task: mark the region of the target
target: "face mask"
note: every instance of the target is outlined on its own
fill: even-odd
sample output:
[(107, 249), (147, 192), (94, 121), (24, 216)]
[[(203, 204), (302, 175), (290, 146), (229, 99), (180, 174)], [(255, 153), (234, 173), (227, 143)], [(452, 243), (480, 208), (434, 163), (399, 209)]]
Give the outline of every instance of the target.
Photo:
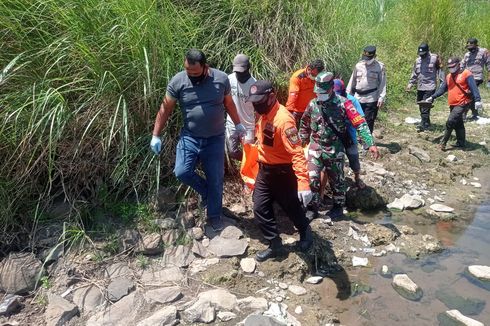
[(374, 62), (374, 58), (368, 60), (364, 60), (367, 65), (369, 65), (373, 63)]
[(426, 53), (418, 55), (422, 58), (423, 58), (427, 57), (428, 53)]
[(267, 95), (262, 101), (253, 103), (254, 110), (258, 113), (258, 114), (263, 115), (267, 114), (270, 110), (269, 103), (269, 96), (271, 95)]
[(317, 76), (313, 76), (310, 72), (309, 77), (310, 79), (314, 81), (315, 81), (316, 77)]
[(460, 68), (459, 66), (454, 66), (456, 67), (448, 68), (448, 69), (451, 74), (454, 74), (458, 72)]
[(208, 69), (204, 68), (202, 74), (198, 76), (190, 76), (188, 75), (189, 80), (190, 80), (193, 85), (197, 84), (204, 80), (206, 76), (207, 70)]
[(475, 47), (468, 50), (473, 53), (477, 51), (477, 48)]
[(242, 84), (246, 82), (250, 79), (251, 75), (249, 71), (244, 71), (246, 72), (235, 72), (236, 77), (239, 83), (243, 83)]

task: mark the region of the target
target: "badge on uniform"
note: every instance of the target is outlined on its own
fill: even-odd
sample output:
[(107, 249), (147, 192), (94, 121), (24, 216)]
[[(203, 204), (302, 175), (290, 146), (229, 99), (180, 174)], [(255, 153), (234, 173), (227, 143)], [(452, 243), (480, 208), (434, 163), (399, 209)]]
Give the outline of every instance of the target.
[(300, 141), (296, 127), (291, 127), (287, 129), (286, 128), (285, 133), (287, 138), (291, 145), (296, 145), (300, 143)]

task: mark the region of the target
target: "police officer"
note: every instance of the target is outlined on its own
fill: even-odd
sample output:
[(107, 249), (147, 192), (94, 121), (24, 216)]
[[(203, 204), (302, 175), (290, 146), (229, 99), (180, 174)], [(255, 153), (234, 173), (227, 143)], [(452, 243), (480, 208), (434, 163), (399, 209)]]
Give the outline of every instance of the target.
[(359, 101), (365, 114), (365, 118), (371, 132), (372, 133), (377, 115), (378, 111), (384, 104), (386, 96), (386, 73), (384, 64), (376, 59), (376, 46), (366, 46), (363, 51), (362, 58), (355, 66), (346, 89), (346, 92), (355, 96)]
[[(439, 56), (429, 51), (429, 47), (427, 43), (421, 43), (418, 48), (418, 54), (419, 56), (414, 63), (411, 77), (405, 91), (410, 91), (414, 84), (417, 84), (417, 102), (423, 101), (434, 94), (437, 84), (437, 79), (443, 80), (444, 76), (441, 69), (442, 67)], [(419, 104), (419, 108), (421, 119), (421, 123), (417, 131), (426, 131), (430, 126), (430, 110), (432, 105), (427, 105)]]
[[(486, 65), (486, 67), (489, 73), (487, 77), (487, 88), (490, 88), (490, 54), (487, 49), (478, 46), (478, 40), (475, 38), (468, 39), (466, 47), (468, 50), (465, 54), (461, 63), (461, 69), (468, 69), (472, 73), (478, 88), (483, 82), (484, 77), (483, 74), (484, 69)], [(472, 111), (472, 115), (471, 120), (478, 120), (478, 113), (475, 107), (475, 101), (472, 101), (469, 107)]]
[(346, 188), (343, 169), (345, 148), (350, 147), (350, 135), (348, 131), (348, 120), (357, 130), (375, 159), (379, 157), (378, 151), (364, 118), (356, 109), (351, 101), (344, 97), (338, 96), (334, 91), (334, 77), (332, 72), (322, 72), (317, 75), (315, 89), (318, 97), (310, 102), (303, 115), (299, 133), (303, 146), (309, 143), (308, 156), (308, 168), (310, 179), (310, 187), (314, 195), (312, 203), (313, 218), (318, 217), (318, 208), (320, 197), (320, 172), (325, 168), (333, 195), (333, 208), (328, 212), (328, 216), (333, 220), (342, 218)]
[(298, 250), (307, 251), (313, 243), (311, 230), (302, 205), (306, 206), (312, 198), (306, 167), (306, 161), (293, 116), (276, 100), (276, 94), (271, 82), (263, 80), (257, 80), (251, 87), (247, 101), (253, 104), (255, 112), (260, 116), (257, 123), (257, 133), (259, 169), (255, 184), (253, 196), (254, 208), (254, 216), (257, 220), (265, 238), (269, 243), (268, 248), (256, 254), (256, 261), (263, 261), (280, 255), (284, 250), (278, 230), (273, 207), (273, 201), (277, 202), (295, 225), (299, 232), (300, 240), (297, 244)]
[(451, 136), (452, 130), (456, 130), (456, 135), (457, 141), (455, 147), (463, 148), (466, 144), (465, 139), (465, 131), (463, 115), (467, 110), (472, 101), (472, 95), (475, 102), (475, 106), (479, 111), (482, 107), (481, 98), (474, 78), (471, 72), (467, 69), (461, 70), (460, 59), (457, 57), (452, 57), (448, 60), (447, 65), (449, 72), (443, 82), (433, 96), (428, 98), (426, 101), (432, 103), (434, 99), (441, 96), (447, 92), (448, 94), (448, 103), (450, 108), (450, 112), (447, 120), (445, 133), (441, 141), (440, 146), (441, 150), (445, 151), (447, 142)]

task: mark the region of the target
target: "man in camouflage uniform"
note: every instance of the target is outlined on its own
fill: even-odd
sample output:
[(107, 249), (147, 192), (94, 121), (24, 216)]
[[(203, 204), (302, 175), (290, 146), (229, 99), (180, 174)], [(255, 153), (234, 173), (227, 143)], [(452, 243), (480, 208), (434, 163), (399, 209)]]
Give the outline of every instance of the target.
[(378, 151), (365, 120), (357, 111), (350, 100), (335, 94), (334, 89), (334, 75), (330, 72), (322, 72), (317, 75), (314, 91), (317, 95), (316, 99), (311, 100), (305, 111), (301, 120), (299, 135), (304, 147), (309, 142), (308, 159), (308, 168), (310, 180), (310, 187), (313, 194), (312, 206), (314, 217), (318, 216), (318, 211), (320, 187), (320, 173), (325, 168), (333, 194), (334, 205), (327, 215), (333, 220), (341, 218), (343, 214), (343, 207), (345, 203), (345, 196), (346, 188), (343, 171), (345, 147), (350, 138), (347, 129), (347, 119), (357, 129), (375, 159), (379, 157)]
[[(417, 102), (423, 101), (433, 95), (436, 89), (437, 84), (437, 80), (444, 80), (444, 75), (442, 71), (442, 65), (439, 56), (429, 51), (429, 47), (427, 43), (421, 43), (418, 48), (418, 54), (419, 56), (414, 63), (411, 76), (408, 84), (406, 88), (407, 93), (416, 83), (417, 87)], [(430, 129), (430, 110), (433, 105), (427, 105), (419, 104), (419, 108), (421, 119), (421, 123), (417, 130), (420, 132)]]
[[(490, 55), (489, 51), (485, 48), (478, 47), (478, 40), (475, 38), (468, 39), (466, 48), (468, 49), (461, 62), (461, 70), (468, 69), (472, 73), (478, 88), (483, 82), (484, 77), (483, 74), (485, 66), (489, 72), (487, 78), (487, 88), (490, 88)], [(478, 120), (478, 112), (475, 108), (475, 101), (473, 100), (469, 106), (472, 112), (471, 120)]]

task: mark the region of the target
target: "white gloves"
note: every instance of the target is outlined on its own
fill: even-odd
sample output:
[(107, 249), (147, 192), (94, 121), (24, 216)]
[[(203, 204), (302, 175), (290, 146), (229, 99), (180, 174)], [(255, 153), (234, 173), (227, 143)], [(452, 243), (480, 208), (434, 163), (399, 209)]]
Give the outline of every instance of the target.
[(161, 142), (162, 144), (160, 137), (156, 136), (153, 135), (150, 144), (151, 150), (157, 155), (160, 153), (161, 149)]
[(298, 191), (298, 198), (299, 200), (303, 205), (305, 207), (309, 204), (313, 197), (313, 194), (310, 189), (306, 191)]
[(238, 123), (240, 124), (235, 125), (235, 134), (239, 136), (239, 138), (241, 138), (245, 137), (246, 133), (246, 128), (242, 125), (244, 124)]
[(483, 112), (483, 106), (482, 102), (478, 101), (479, 102), (475, 102), (475, 108), (478, 112), (478, 115), (481, 115)]
[(431, 103), (433, 103), (434, 100), (433, 97), (429, 97), (424, 101)]

